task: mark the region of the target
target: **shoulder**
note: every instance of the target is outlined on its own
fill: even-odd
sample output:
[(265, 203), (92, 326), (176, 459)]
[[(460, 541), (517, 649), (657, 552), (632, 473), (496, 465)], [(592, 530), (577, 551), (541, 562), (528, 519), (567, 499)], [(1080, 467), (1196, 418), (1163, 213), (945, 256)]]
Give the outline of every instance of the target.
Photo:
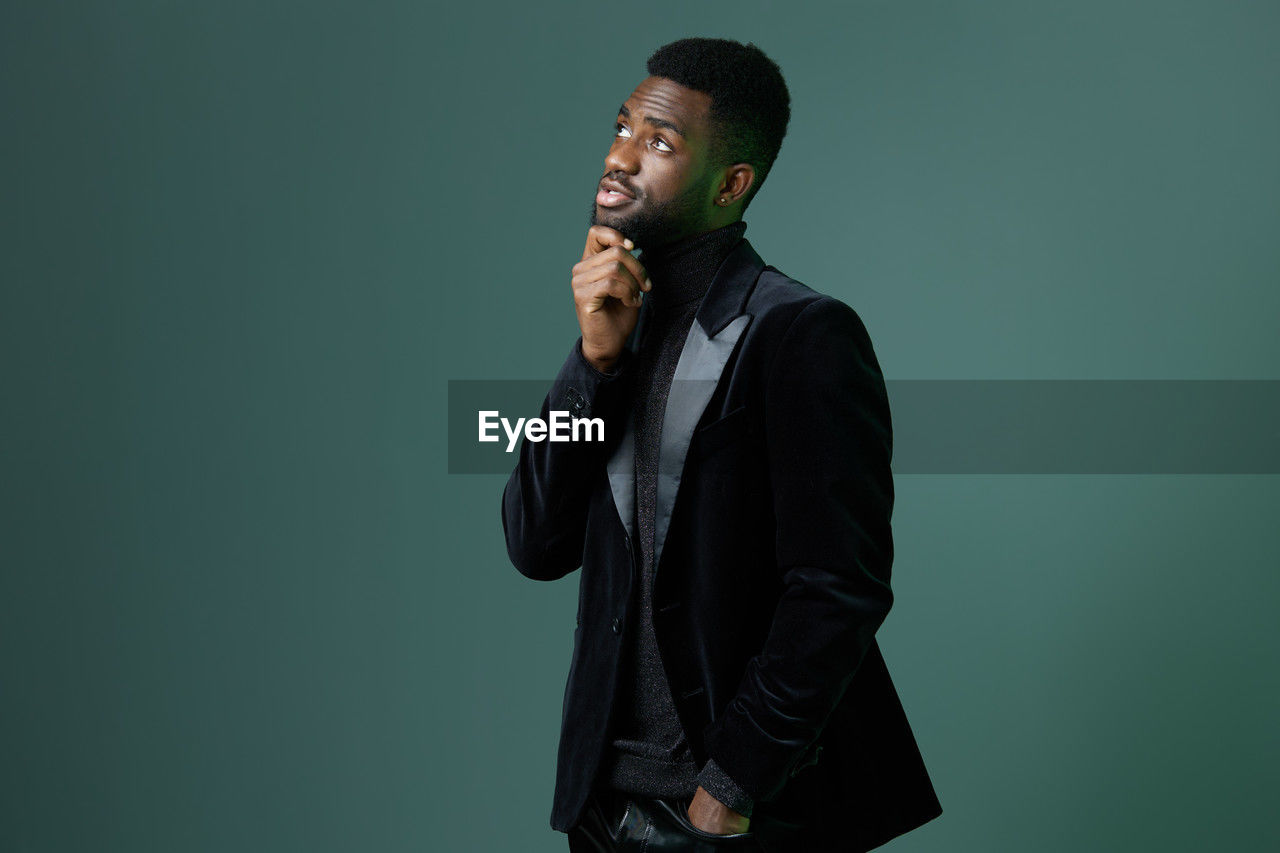
[(746, 311), (754, 316), (753, 324), (759, 324), (761, 333), (772, 339), (819, 336), (831, 333), (841, 333), (869, 342), (868, 333), (855, 309), (834, 296), (822, 293), (771, 266), (765, 266), (746, 305)]

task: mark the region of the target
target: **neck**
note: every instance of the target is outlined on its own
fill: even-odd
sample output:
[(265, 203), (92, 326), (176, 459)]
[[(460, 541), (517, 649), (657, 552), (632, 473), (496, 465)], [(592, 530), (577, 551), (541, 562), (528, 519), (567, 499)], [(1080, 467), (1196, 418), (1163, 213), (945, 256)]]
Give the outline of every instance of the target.
[(740, 220), (719, 228), (644, 250), (639, 259), (653, 282), (653, 289), (645, 298), (653, 301), (654, 310), (662, 310), (673, 305), (681, 305), (700, 298), (705, 293), (721, 263), (742, 238), (747, 224)]

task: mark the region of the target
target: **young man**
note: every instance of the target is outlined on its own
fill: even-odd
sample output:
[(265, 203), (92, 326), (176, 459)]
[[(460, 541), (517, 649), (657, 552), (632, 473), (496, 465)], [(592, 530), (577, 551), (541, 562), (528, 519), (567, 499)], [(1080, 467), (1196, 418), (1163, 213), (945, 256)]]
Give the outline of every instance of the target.
[(543, 404), (543, 419), (556, 410), (604, 421), (605, 442), (525, 442), (502, 499), (507, 553), (522, 575), (554, 581), (581, 567), (577, 632), (565, 695), (551, 826), (568, 834), (572, 851), (720, 849), (815, 851), (866, 851), (937, 816), (941, 810), (873, 635), (891, 606), (891, 425), (883, 379), (866, 330), (854, 310), (766, 266), (744, 238), (742, 217), (777, 156), (789, 119), (789, 94), (778, 67), (755, 46), (717, 39), (686, 39), (659, 48), (648, 61), (648, 76), (623, 103), (594, 203), (582, 261), (573, 267), (571, 284), (581, 332)]

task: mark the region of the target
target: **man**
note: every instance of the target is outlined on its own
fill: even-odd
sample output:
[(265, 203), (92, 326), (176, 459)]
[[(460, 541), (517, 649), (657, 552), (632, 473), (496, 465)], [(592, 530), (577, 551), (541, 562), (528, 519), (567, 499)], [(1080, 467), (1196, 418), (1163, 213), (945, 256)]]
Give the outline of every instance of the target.
[(522, 575), (553, 581), (580, 567), (578, 624), (565, 697), (551, 826), (569, 834), (570, 850), (868, 850), (937, 816), (940, 807), (873, 636), (890, 607), (892, 477), (890, 416), (881, 372), (865, 329), (854, 310), (766, 266), (744, 238), (742, 217), (778, 153), (789, 119), (789, 94), (778, 67), (755, 46), (717, 39), (684, 39), (658, 49), (648, 61), (649, 75), (623, 103), (597, 191), (582, 261), (573, 267), (571, 284), (581, 333), (542, 406), (544, 420), (555, 409), (604, 421), (605, 442), (525, 442), (503, 495), (503, 522), (509, 556)]

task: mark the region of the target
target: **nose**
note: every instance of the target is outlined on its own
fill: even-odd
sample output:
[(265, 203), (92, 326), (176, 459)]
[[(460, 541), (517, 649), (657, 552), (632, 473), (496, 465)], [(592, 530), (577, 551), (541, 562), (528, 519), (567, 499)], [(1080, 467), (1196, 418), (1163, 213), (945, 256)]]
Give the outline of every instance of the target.
[(605, 159), (606, 172), (621, 171), (631, 175), (637, 174), (639, 167), (639, 159), (633, 144), (633, 139), (615, 138)]

